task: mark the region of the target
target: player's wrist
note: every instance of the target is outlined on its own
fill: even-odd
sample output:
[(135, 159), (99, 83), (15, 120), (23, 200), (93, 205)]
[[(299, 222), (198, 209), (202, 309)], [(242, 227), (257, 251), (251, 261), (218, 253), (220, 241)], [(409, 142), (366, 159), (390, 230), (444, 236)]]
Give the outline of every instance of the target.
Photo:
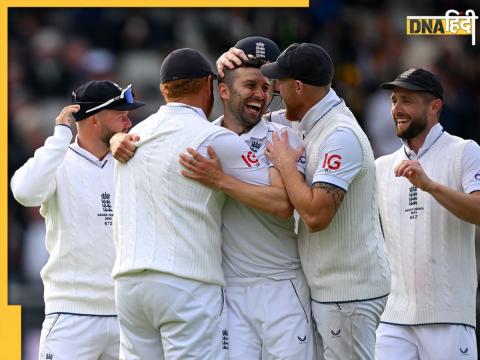
[(422, 190), (431, 194), (438, 192), (440, 188), (440, 184), (430, 180), (424, 185)]

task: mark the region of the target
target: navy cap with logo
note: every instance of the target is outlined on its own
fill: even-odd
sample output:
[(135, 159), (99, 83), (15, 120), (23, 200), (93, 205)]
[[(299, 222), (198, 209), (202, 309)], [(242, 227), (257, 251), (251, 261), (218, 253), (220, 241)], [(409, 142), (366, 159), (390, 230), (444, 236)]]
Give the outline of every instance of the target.
[(261, 69), (262, 74), (267, 77), (273, 79), (291, 78), (302, 81), (303, 83), (318, 86), (323, 86), (331, 83), (334, 72), (332, 60), (327, 52), (321, 47), (315, 44), (309, 43), (294, 43), (282, 52), (276, 61), (272, 63), (263, 65)]
[(243, 50), (246, 55), (262, 60), (266, 62), (275, 62), (280, 54), (280, 50), (276, 43), (271, 40), (270, 39), (258, 36), (257, 36), (240, 39), (233, 47)]
[(398, 75), (394, 81), (381, 84), (380, 88), (389, 90), (395, 87), (405, 88), (409, 90), (427, 92), (443, 100), (444, 98), (444, 93), (443, 88), (440, 82), (436, 76), (432, 73), (428, 71), (421, 68), (411, 68)]
[(173, 51), (166, 57), (161, 66), (160, 73), (160, 80), (161, 84), (175, 80), (186, 79), (192, 79), (205, 77), (212, 75), (215, 79), (216, 76), (212, 69), (210, 64), (204, 55), (199, 51), (189, 48), (181, 48)]
[(106, 80), (95, 80), (82, 84), (79, 88), (72, 92), (72, 103), (80, 105), (80, 110), (73, 114), (76, 121), (79, 121), (89, 117), (103, 110), (127, 111), (136, 109), (146, 104), (146, 103), (135, 101), (131, 85), (130, 85), (123, 89), (113, 82)]

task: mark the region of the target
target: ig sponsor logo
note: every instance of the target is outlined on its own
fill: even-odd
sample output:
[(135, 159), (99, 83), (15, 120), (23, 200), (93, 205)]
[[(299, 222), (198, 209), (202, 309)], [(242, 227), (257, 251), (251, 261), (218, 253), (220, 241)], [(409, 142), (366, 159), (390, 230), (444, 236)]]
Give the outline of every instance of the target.
[(337, 170), (340, 168), (341, 164), (340, 160), (343, 158), (340, 155), (336, 154), (330, 154), (326, 153), (324, 157), (324, 162), (323, 160), (322, 168), (328, 170)]
[(477, 173), (474, 177), (475, 179), (480, 181), (480, 173)]
[(248, 167), (256, 167), (260, 166), (259, 161), (257, 157), (252, 151), (248, 151), (246, 154), (242, 154), (241, 157)]

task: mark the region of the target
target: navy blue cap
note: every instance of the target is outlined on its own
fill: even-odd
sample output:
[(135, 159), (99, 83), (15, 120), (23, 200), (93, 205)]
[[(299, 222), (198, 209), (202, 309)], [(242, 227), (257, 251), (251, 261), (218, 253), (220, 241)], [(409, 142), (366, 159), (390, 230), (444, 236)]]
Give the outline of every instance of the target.
[(424, 69), (420, 68), (411, 68), (398, 75), (394, 81), (381, 84), (380, 88), (389, 90), (397, 87), (404, 88), (410, 90), (427, 92), (433, 95), (437, 98), (444, 99), (444, 93), (443, 88), (440, 82), (437, 77), (432, 73)]
[(242, 50), (247, 56), (251, 56), (258, 59), (263, 60), (266, 62), (275, 62), (280, 54), (280, 50), (276, 43), (269, 39), (264, 37), (256, 36), (240, 39), (234, 46), (234, 47)]
[(80, 110), (72, 115), (77, 122), (104, 110), (111, 110), (122, 111), (133, 110), (145, 105), (146, 103), (135, 101), (132, 89), (130, 85), (123, 89), (115, 83), (107, 80), (97, 80), (84, 83), (74, 91), (72, 93), (72, 103), (80, 105)]
[(295, 43), (291, 45), (280, 54), (275, 62), (263, 65), (261, 69), (262, 74), (267, 77), (272, 79), (291, 78), (302, 81), (303, 83), (318, 86), (323, 86), (331, 83), (334, 72), (332, 60), (327, 52), (321, 47), (315, 44), (309, 43)]
[(166, 57), (161, 66), (160, 73), (160, 80), (161, 84), (171, 81), (182, 79), (192, 79), (206, 77), (210, 75), (216, 78), (216, 74), (213, 72), (210, 64), (205, 56), (199, 51), (189, 48), (181, 48), (173, 51)]

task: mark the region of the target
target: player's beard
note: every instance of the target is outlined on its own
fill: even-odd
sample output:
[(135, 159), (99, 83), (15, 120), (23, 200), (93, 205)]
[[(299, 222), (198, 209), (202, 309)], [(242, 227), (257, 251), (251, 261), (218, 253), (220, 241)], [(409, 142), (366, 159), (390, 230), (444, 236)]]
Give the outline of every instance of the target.
[[(229, 112), (233, 115), (237, 122), (239, 123), (247, 129), (250, 129), (258, 123), (261, 119), (264, 113), (265, 107), (265, 101), (256, 100), (252, 97), (246, 99), (242, 99), (241, 95), (233, 90), (229, 100), (227, 103), (227, 107), (229, 108)], [(254, 117), (246, 112), (247, 105), (246, 104), (251, 101), (255, 101), (261, 103), (263, 103), (262, 107), (258, 113), (258, 115)]]
[[(115, 135), (119, 131), (114, 131), (106, 127), (103, 127), (102, 130), (100, 137), (100, 141), (108, 148), (110, 148), (110, 141), (111, 137)], [(126, 133), (128, 132), (127, 128), (120, 131)]]
[(299, 107), (291, 101), (287, 101), (287, 99), (284, 99), (285, 105), (285, 116), (287, 120), (292, 121), (300, 121), (301, 119), (299, 115)]
[(397, 133), (397, 136), (401, 138), (406, 140), (411, 139), (416, 137), (426, 129), (428, 123), (426, 113), (415, 117), (410, 116), (410, 123), (407, 128), (403, 130), (399, 130), (396, 119), (394, 119), (395, 124)]

